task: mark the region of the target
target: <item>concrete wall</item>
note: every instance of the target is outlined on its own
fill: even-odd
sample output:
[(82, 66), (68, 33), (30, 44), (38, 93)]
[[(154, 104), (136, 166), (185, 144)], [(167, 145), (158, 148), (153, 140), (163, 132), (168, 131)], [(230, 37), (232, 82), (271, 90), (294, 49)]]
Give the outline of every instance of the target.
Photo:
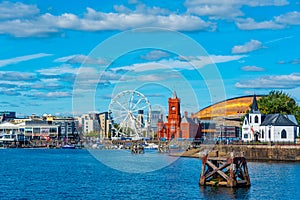
[(272, 161), (300, 161), (300, 146), (298, 145), (283, 145), (285, 146), (279, 145), (227, 145), (216, 145), (213, 150), (217, 150), (223, 154), (225, 154), (225, 152), (228, 156), (232, 151), (239, 152), (244, 152), (244, 154), (247, 160), (251, 160)]

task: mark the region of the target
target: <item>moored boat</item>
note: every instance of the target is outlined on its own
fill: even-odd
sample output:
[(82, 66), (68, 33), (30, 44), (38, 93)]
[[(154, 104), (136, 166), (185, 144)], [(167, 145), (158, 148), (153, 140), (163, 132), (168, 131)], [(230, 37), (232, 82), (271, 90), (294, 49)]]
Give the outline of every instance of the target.
[(60, 148), (65, 149), (75, 149), (75, 146), (71, 144), (67, 144), (65, 145), (64, 145)]

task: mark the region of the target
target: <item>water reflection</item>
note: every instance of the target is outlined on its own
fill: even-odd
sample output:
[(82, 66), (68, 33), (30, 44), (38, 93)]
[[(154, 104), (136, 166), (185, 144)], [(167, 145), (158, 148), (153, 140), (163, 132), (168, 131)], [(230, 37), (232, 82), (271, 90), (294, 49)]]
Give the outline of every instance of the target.
[(200, 196), (202, 196), (206, 199), (249, 199), (249, 188), (236, 188), (218, 187), (204, 186), (200, 186), (199, 192), (200, 190)]

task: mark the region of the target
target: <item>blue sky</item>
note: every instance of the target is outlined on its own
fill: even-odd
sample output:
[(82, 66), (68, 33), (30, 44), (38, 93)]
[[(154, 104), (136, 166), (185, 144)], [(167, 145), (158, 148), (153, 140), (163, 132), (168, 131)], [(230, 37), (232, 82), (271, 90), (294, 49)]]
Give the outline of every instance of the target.
[[(231, 1), (221, 0), (137, 1), (139, 0), (117, 1), (71, 0), (73, 1), (56, 0), (50, 1), (33, 0), (29, 1), (0, 1), (0, 110), (16, 111), (19, 116), (44, 113), (64, 115), (78, 114), (82, 112), (97, 111), (106, 111), (112, 97), (124, 90), (138, 90), (148, 98), (154, 109), (166, 110), (167, 100), (175, 89), (182, 102), (182, 111), (196, 112), (214, 102), (238, 96), (253, 94), (266, 94), (273, 89), (284, 90), (300, 103), (300, 57), (299, 53), (300, 35), (300, 2), (284, 0), (235, 0)], [(153, 40), (158, 44), (153, 46), (144, 44)], [(144, 31), (144, 27), (151, 27), (156, 31)], [(192, 46), (185, 45), (194, 42)], [(120, 53), (123, 48), (126, 52)]]

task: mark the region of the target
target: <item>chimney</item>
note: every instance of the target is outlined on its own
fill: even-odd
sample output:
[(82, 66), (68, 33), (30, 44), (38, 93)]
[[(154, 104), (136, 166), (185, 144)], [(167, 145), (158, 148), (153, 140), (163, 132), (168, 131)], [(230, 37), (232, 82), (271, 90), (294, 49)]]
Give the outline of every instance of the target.
[(184, 113), (184, 117), (188, 118), (188, 112), (186, 110)]

